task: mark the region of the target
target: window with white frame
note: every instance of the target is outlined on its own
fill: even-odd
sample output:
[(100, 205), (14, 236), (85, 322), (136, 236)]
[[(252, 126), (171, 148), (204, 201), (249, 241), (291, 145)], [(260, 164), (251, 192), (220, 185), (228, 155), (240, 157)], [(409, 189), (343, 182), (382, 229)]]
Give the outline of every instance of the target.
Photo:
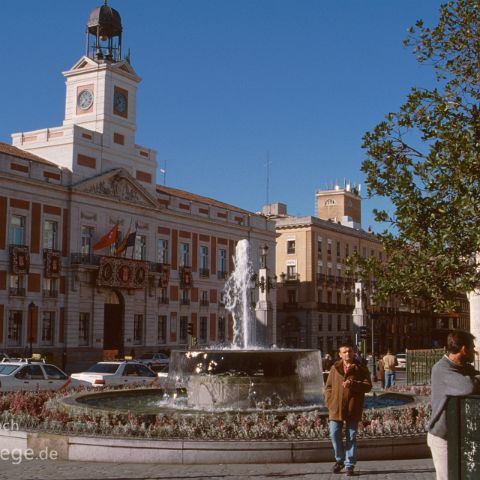
[(291, 240), (287, 240), (287, 254), (295, 254), (295, 239), (289, 239)]
[(319, 236), (317, 239), (317, 253), (320, 254), (322, 253), (323, 244), (323, 240), (322, 237)]
[(50, 220), (44, 220), (43, 237), (43, 248), (48, 249), (56, 250), (58, 247), (58, 223), (54, 221)]
[(330, 255), (332, 254), (332, 241), (331, 239), (327, 239), (327, 254)]
[(94, 228), (90, 226), (81, 226), (81, 242), (80, 253), (86, 255), (87, 255), (93, 252), (92, 248), (93, 244)]
[(44, 296), (56, 298), (58, 294), (57, 287), (57, 279), (53, 278), (43, 278), (43, 292)]
[(53, 345), (54, 343), (55, 312), (48, 311), (44, 311), (42, 315), (41, 332), (41, 345)]
[(11, 274), (10, 277), (9, 281), (9, 285), (10, 295), (20, 296), (24, 296), (25, 294), (25, 284), (24, 275), (17, 275)]
[(134, 317), (134, 323), (133, 342), (135, 345), (139, 345), (143, 343), (144, 327), (144, 318), (143, 314), (135, 314)]
[(165, 315), (161, 315), (159, 316), (158, 317), (158, 329), (157, 340), (159, 344), (165, 344), (167, 340), (167, 316)]
[(290, 280), (295, 280), (297, 276), (296, 271), (296, 265), (287, 265), (287, 279)]
[(79, 346), (89, 346), (90, 342), (90, 313), (86, 312), (79, 312), (79, 327), (78, 338)]
[(200, 327), (199, 330), (199, 341), (202, 343), (206, 343), (207, 339), (208, 320), (206, 316), (201, 316), (199, 320)]
[(138, 235), (137, 233), (135, 240), (134, 254), (134, 258), (138, 260), (146, 260), (147, 256), (147, 237), (144, 235)]
[(179, 266), (182, 267), (189, 267), (190, 265), (190, 245), (189, 243), (181, 242), (179, 245)]
[(226, 273), (227, 271), (227, 250), (222, 248), (219, 248), (217, 254), (217, 268), (219, 272)]
[(157, 261), (158, 263), (167, 264), (169, 263), (169, 253), (168, 249), (169, 243), (167, 239), (158, 239), (157, 242)]
[(10, 310), (9, 312), (7, 332), (7, 344), (10, 346), (20, 346), (22, 342), (23, 312), (18, 310)]
[(9, 238), (9, 243), (13, 245), (25, 245), (25, 231), (26, 217), (19, 215), (12, 215), (10, 219)]

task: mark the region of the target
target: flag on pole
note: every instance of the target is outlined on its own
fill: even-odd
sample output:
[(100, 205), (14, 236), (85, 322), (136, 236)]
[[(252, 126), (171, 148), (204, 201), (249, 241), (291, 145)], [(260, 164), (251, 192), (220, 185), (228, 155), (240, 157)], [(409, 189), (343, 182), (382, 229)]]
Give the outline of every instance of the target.
[(118, 225), (119, 224), (115, 224), (111, 230), (105, 235), (93, 246), (93, 250), (99, 250), (107, 247), (115, 243), (117, 237)]
[(134, 247), (136, 242), (136, 230), (128, 235), (128, 237), (126, 237), (126, 241), (125, 250), (129, 247), (131, 246)]
[(118, 246), (116, 247), (115, 251), (115, 255), (117, 256), (121, 254), (127, 247), (127, 242), (130, 235), (130, 227), (129, 227), (125, 236)]

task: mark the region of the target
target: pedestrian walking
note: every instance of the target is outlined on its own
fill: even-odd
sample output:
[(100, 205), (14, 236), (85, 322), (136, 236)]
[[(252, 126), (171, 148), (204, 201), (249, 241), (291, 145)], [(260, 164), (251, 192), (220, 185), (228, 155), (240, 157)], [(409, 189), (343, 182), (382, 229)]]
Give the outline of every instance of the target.
[(394, 355), (388, 350), (386, 355), (383, 358), (383, 363), (385, 374), (385, 384), (384, 388), (388, 388), (395, 385), (395, 368), (398, 363), (395, 355)]
[(446, 409), (447, 405), (447, 396), (460, 396), (480, 393), (480, 374), (471, 364), (474, 360), (474, 336), (466, 331), (456, 330), (449, 333), (447, 340), (447, 353), (432, 367), (431, 386), (431, 398), (432, 412), (428, 430), (427, 443), (430, 448), (436, 472), (436, 480), (448, 480), (448, 454)]
[(382, 389), (386, 388), (385, 387), (385, 373), (383, 361), (383, 356), (385, 355), (381, 355), (377, 362), (377, 367), (376, 365), (377, 371), (377, 378), (380, 380)]
[[(359, 422), (362, 417), (365, 393), (369, 392), (372, 387), (369, 370), (363, 365), (354, 360), (354, 348), (349, 344), (342, 344), (339, 348), (339, 359), (330, 369), (325, 388), (325, 401), (329, 411), (329, 419), (330, 435), (332, 442), (336, 461), (333, 467), (333, 473), (340, 473), (345, 466), (347, 476), (353, 476), (356, 462), (356, 436)], [(346, 441), (344, 446), (343, 439), (343, 430), (345, 426)]]

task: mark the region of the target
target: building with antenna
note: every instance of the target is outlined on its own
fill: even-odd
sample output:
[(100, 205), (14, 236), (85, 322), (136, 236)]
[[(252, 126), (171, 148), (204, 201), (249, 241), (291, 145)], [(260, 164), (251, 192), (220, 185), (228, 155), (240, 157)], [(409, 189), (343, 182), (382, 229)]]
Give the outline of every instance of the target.
[[(342, 341), (358, 342), (358, 317), (354, 323), (355, 309), (358, 305), (356, 279), (348, 276), (345, 270), (345, 259), (355, 253), (363, 257), (374, 257), (381, 261), (386, 260), (383, 248), (373, 232), (363, 230), (361, 226), (361, 205), (360, 186), (347, 181), (343, 187), (335, 185), (315, 193), (316, 216), (289, 216), (286, 204), (278, 203), (264, 207), (263, 212), (268, 212), (276, 224), (277, 239), (276, 246), (276, 276), (280, 279), (277, 291), (277, 336), (279, 347), (318, 348), (325, 352), (334, 352)], [(372, 305), (367, 298), (365, 316), (362, 320), (366, 329), (364, 337), (368, 351), (382, 352), (389, 348), (396, 352), (403, 351), (407, 348), (431, 348), (439, 321), (432, 312), (420, 305), (410, 306), (401, 305), (393, 299), (383, 305)], [(461, 327), (468, 321), (467, 314), (459, 312), (449, 325)], [(375, 287), (373, 278), (361, 285), (366, 295)]]
[[(136, 97), (140, 79), (129, 59), (122, 55), (122, 23), (120, 13), (105, 3), (91, 12), (87, 24), (86, 52), (64, 74), (66, 81), (65, 114), (62, 126), (12, 134), (13, 145), (0, 143), (0, 326), (0, 350), (18, 356), (38, 351), (69, 370), (80, 369), (109, 356), (181, 348), (194, 341), (201, 345), (222, 344), (232, 340), (232, 323), (223, 305), (222, 292), (226, 278), (233, 268), (232, 258), (237, 240), (248, 238), (252, 248), (254, 268), (258, 268), (260, 246), (266, 244), (274, 251), (275, 225), (265, 217), (226, 203), (156, 183), (157, 163), (155, 150), (136, 143)], [(272, 271), (274, 262), (272, 256), (267, 260)]]

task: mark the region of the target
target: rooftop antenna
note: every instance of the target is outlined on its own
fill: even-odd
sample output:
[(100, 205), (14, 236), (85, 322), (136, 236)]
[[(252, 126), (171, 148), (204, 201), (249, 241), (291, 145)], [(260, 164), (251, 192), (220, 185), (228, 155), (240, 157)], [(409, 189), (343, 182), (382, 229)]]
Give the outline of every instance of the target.
[(269, 151), (268, 150), (266, 156), (267, 160), (265, 165), (266, 167), (266, 205), (269, 205), (269, 198), (270, 178), (270, 168), (269, 168), (271, 164)]
[(165, 187), (166, 183), (167, 165), (167, 161), (168, 160), (164, 159), (164, 167), (162, 168), (160, 168), (160, 173), (162, 173), (163, 177), (163, 184)]

